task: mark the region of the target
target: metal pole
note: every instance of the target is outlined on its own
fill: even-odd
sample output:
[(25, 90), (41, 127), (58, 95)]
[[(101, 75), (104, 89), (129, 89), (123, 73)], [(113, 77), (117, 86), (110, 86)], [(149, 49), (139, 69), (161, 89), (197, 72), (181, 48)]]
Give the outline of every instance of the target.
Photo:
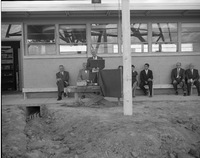
[(124, 115), (132, 115), (133, 112), (132, 107), (132, 84), (131, 65), (131, 56), (130, 37), (130, 13), (129, 0), (122, 0), (122, 27), (123, 51), (123, 105)]

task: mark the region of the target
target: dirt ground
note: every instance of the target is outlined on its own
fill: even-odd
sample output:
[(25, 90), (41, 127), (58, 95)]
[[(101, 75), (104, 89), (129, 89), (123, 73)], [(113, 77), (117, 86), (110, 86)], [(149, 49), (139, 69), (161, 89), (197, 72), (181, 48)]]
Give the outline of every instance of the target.
[(200, 158), (200, 105), (199, 101), (165, 101), (143, 102), (134, 102), (132, 116), (123, 116), (123, 106), (107, 107), (99, 105), (92, 107), (70, 107), (66, 104), (57, 104), (35, 105), (41, 107), (42, 117), (36, 117), (26, 122), (26, 106), (22, 105), (10, 105), (2, 106), (2, 158)]

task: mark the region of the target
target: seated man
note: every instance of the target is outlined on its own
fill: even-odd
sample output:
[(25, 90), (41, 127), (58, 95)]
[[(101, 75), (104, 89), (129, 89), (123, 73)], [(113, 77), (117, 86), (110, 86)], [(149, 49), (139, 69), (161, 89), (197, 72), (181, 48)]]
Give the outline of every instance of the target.
[(86, 69), (87, 63), (83, 63), (82, 67), (83, 66), (84, 67), (80, 70), (79, 71), (79, 75), (78, 73), (77, 81), (84, 81), (89, 82), (89, 70)]
[(179, 84), (182, 88), (184, 93), (184, 96), (186, 96), (186, 91), (185, 76), (185, 70), (181, 68), (181, 64), (179, 61), (176, 65), (176, 68), (173, 69), (171, 73), (171, 78), (172, 82), (175, 92), (176, 95), (178, 95), (177, 85), (178, 86)]
[(199, 78), (199, 74), (197, 69), (194, 69), (194, 65), (192, 64), (190, 64), (189, 67), (189, 69), (187, 69), (185, 75), (186, 75), (186, 79), (187, 87), (188, 95), (191, 95), (191, 88), (194, 84), (196, 86), (198, 94), (199, 97), (200, 95), (200, 85)]
[(92, 57), (89, 57), (87, 60), (87, 68), (90, 72), (89, 76), (89, 80), (93, 82), (93, 83), (97, 83), (97, 73), (99, 70), (98, 66), (97, 68), (92, 68), (91, 65), (91, 60), (103, 60), (103, 58), (98, 56), (97, 57), (97, 53), (96, 50), (92, 48), (91, 51)]
[(150, 97), (152, 97), (153, 80), (153, 73), (150, 69), (149, 71), (149, 65), (147, 62), (144, 66), (144, 71), (143, 69), (140, 73), (140, 84), (139, 86), (143, 91), (145, 95), (149, 95), (148, 94), (147, 90), (148, 91), (144, 86), (147, 85), (149, 86), (150, 93)]
[(64, 97), (68, 96), (66, 95), (68, 94), (64, 93), (64, 87), (70, 86), (69, 85), (69, 73), (63, 69), (65, 68), (63, 67), (65, 66), (61, 65), (59, 67), (59, 71), (60, 72), (56, 73), (56, 77), (57, 81), (56, 83), (58, 88), (58, 99), (56, 100), (60, 101), (58, 100), (62, 100), (62, 94), (64, 94)]

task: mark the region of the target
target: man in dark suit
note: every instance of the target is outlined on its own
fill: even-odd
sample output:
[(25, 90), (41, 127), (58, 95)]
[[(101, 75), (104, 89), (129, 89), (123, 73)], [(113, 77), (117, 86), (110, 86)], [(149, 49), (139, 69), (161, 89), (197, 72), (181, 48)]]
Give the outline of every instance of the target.
[(185, 97), (186, 95), (186, 91), (185, 76), (185, 70), (181, 68), (181, 64), (182, 63), (178, 62), (177, 61), (176, 68), (173, 69), (171, 73), (171, 78), (172, 82), (175, 92), (176, 95), (178, 95), (178, 91), (177, 87), (179, 84), (181, 88), (182, 87), (184, 94)]
[(70, 86), (69, 85), (69, 74), (68, 72), (64, 70), (64, 66), (62, 65), (60, 65), (59, 67), (59, 71), (60, 72), (56, 73), (56, 77), (57, 81), (56, 83), (58, 88), (58, 99), (56, 100), (60, 101), (58, 100), (62, 100), (62, 95), (63, 93), (65, 98), (67, 95), (64, 91), (64, 87)]
[(96, 49), (91, 49), (91, 51), (92, 57), (89, 57), (87, 60), (87, 67), (86, 68), (90, 71), (89, 76), (89, 80), (93, 82), (93, 83), (97, 83), (97, 72), (99, 72), (99, 67), (95, 68), (92, 68), (91, 65), (91, 61), (94, 60), (103, 60), (103, 58), (98, 56), (97, 55)]
[(148, 95), (148, 90), (143, 86), (148, 85), (149, 87), (150, 93), (150, 97), (152, 97), (153, 80), (153, 73), (150, 69), (149, 71), (149, 65), (147, 62), (144, 66), (144, 71), (143, 69), (140, 73), (140, 84), (139, 86), (143, 91), (145, 95)]
[(192, 64), (189, 65), (189, 69), (187, 69), (185, 73), (186, 77), (187, 88), (188, 94), (189, 95), (191, 95), (191, 88), (194, 84), (196, 86), (198, 94), (199, 97), (200, 95), (200, 85), (199, 78), (199, 74), (197, 69), (194, 69), (194, 65)]

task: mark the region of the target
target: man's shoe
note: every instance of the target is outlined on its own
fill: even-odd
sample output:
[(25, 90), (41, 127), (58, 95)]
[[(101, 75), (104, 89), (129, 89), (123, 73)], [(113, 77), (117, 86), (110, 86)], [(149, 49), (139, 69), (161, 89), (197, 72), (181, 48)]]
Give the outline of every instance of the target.
[(183, 96), (187, 96), (185, 92)]
[(200, 93), (198, 93), (198, 96), (200, 96)]
[(175, 94), (178, 95), (178, 91), (176, 91)]
[(148, 96), (151, 97), (152, 97), (152, 95)]
[(58, 101), (62, 100), (61, 96), (60, 98), (59, 96), (57, 100)]
[(64, 91), (64, 97), (68, 96), (67, 95)]

